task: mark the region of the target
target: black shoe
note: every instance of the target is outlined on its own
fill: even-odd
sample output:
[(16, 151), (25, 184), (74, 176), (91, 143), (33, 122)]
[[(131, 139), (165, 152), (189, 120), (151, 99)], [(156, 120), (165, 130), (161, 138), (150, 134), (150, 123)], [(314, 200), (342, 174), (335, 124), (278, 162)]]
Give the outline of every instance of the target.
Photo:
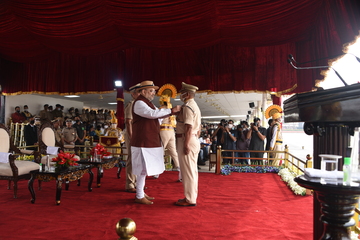
[(203, 161), (198, 161), (198, 165), (199, 165), (203, 166), (207, 164)]

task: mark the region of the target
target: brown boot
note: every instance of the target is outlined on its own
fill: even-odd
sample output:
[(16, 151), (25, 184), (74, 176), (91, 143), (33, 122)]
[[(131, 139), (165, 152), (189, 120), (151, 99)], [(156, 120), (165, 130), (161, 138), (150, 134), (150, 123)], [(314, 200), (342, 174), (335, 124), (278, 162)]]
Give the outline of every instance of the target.
[(141, 199), (135, 198), (135, 203), (137, 203), (149, 205), (153, 204), (154, 203), (150, 201), (145, 197)]

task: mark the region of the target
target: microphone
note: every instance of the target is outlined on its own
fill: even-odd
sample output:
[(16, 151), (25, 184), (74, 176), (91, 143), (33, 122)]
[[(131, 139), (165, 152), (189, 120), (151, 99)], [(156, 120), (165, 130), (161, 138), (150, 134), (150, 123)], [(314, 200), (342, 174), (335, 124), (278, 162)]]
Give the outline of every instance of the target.
[[(315, 69), (328, 68), (332, 69), (339, 78), (343, 83), (345, 86), (349, 86), (348, 85), (341, 76), (333, 67), (329, 66), (322, 66), (306, 67), (298, 67), (293, 64), (293, 62), (297, 63), (292, 54), (289, 54), (288, 63), (294, 68), (298, 70), (302, 70)], [(358, 60), (360, 62), (358, 58), (354, 55)]]
[[(288, 58), (289, 56), (288, 61), (290, 60), (291, 61), (295, 61), (293, 62), (297, 63), (292, 54), (290, 54), (289, 53)], [(289, 61), (289, 63), (290, 63), (290, 62)]]

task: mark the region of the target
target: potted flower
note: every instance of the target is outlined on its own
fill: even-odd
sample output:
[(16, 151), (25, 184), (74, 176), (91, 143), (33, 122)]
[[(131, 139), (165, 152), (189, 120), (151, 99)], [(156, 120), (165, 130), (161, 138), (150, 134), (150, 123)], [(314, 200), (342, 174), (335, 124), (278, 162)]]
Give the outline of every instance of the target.
[(67, 153), (63, 153), (65, 152), (60, 151), (56, 157), (52, 159), (52, 162), (55, 162), (55, 165), (56, 169), (65, 169), (71, 166), (75, 166), (78, 165), (77, 160), (78, 162), (78, 158), (75, 157), (75, 154)]
[(108, 152), (106, 148), (100, 144), (97, 144), (96, 146), (91, 149), (90, 153), (93, 157), (96, 160), (100, 160), (104, 157), (106, 156), (110, 156), (111, 154), (112, 153)]

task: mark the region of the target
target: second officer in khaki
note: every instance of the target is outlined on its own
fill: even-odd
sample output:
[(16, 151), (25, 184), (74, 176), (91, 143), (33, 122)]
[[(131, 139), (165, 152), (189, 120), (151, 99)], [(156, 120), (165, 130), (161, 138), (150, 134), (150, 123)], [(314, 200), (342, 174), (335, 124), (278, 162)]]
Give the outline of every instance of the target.
[(181, 206), (196, 206), (196, 202), (198, 193), (198, 174), (197, 161), (200, 148), (200, 144), (198, 138), (201, 128), (201, 113), (199, 108), (194, 99), (195, 93), (198, 89), (197, 87), (183, 82), (180, 92), (180, 98), (184, 103), (177, 118), (176, 132), (177, 148), (178, 155), (182, 177), (185, 198), (177, 201), (174, 205)]

